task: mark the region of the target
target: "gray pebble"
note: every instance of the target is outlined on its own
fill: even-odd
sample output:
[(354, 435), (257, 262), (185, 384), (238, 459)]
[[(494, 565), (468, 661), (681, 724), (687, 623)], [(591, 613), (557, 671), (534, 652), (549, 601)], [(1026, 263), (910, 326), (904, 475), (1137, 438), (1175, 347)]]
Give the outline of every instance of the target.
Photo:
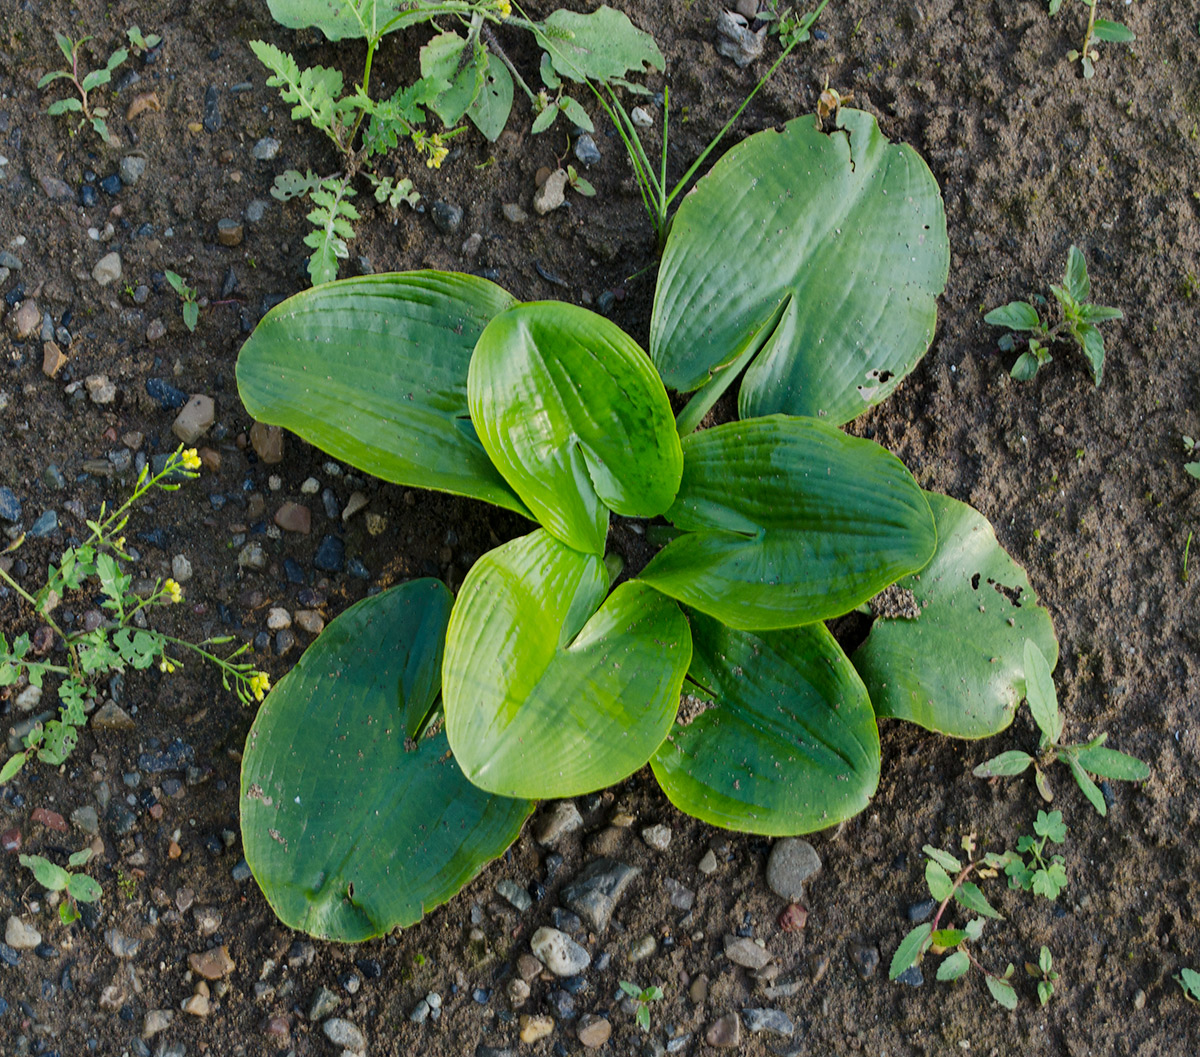
[(591, 962), (591, 957), (585, 949), (564, 933), (556, 929), (543, 926), (534, 933), (530, 942), (531, 951), (556, 975), (562, 977), (574, 976), (588, 968)]
[(526, 890), (510, 879), (505, 878), (496, 883), (495, 891), (522, 913), (529, 909), (532, 904), (532, 899)]
[(576, 140), (574, 150), (575, 156), (580, 163), (586, 166), (591, 166), (597, 164), (601, 161), (601, 155), (591, 135), (583, 134)]
[(255, 160), (262, 161), (269, 161), (274, 159), (277, 155), (280, 149), (281, 145), (280, 141), (272, 137), (265, 137), (258, 140), (254, 145), (252, 149), (252, 156)]
[(435, 227), (444, 234), (454, 234), (460, 229), (463, 218), (463, 211), (460, 206), (437, 199), (432, 206), (430, 215)]
[(341, 1001), (338, 995), (326, 987), (320, 986), (314, 995), (308, 1011), (308, 1019), (314, 1022), (323, 1020), (336, 1010)]
[(766, 875), (767, 885), (780, 897), (790, 902), (800, 902), (803, 896), (803, 883), (820, 869), (821, 863), (817, 853), (807, 841), (797, 838), (783, 838), (774, 843), (768, 861)]
[(261, 222), (265, 215), (268, 208), (269, 204), (266, 200), (256, 198), (249, 202), (244, 212), (244, 216), (247, 223), (254, 224)]
[(924, 980), (922, 971), (918, 965), (912, 965), (896, 977), (896, 983), (903, 984), (914, 987), (919, 987), (923, 985)]
[(41, 538), (49, 536), (55, 532), (58, 528), (57, 514), (53, 509), (43, 513), (34, 523), (28, 531), (29, 536), (35, 538)]
[(107, 945), (112, 953), (119, 959), (126, 960), (133, 959), (137, 954), (140, 947), (140, 940), (126, 936), (119, 929), (107, 929), (104, 936)]
[(932, 915), (936, 908), (937, 904), (935, 900), (931, 899), (927, 899), (910, 905), (907, 910), (907, 917), (910, 922), (914, 924), (920, 924), (928, 920)]
[(609, 858), (601, 858), (591, 863), (568, 885), (562, 891), (561, 900), (567, 907), (575, 912), (597, 932), (603, 932), (607, 927), (617, 902), (634, 878), (640, 873), (639, 869)]
[(794, 1033), (795, 1027), (792, 1019), (780, 1010), (768, 1008), (744, 1008), (742, 1013), (746, 1026), (751, 1033), (766, 1032), (782, 1036), (790, 1036)]
[(122, 158), (119, 167), (119, 174), (123, 183), (127, 185), (133, 185), (137, 183), (145, 172), (147, 165), (147, 160), (145, 156), (137, 154), (131, 154)]
[(17, 522), (21, 519), (22, 507), (20, 501), (12, 490), (6, 486), (0, 486), (0, 519), (12, 522)]
[(353, 1023), (341, 1018), (331, 1018), (322, 1025), (323, 1032), (334, 1045), (341, 1046), (355, 1053), (361, 1053), (365, 1051), (366, 1042), (362, 1033)]

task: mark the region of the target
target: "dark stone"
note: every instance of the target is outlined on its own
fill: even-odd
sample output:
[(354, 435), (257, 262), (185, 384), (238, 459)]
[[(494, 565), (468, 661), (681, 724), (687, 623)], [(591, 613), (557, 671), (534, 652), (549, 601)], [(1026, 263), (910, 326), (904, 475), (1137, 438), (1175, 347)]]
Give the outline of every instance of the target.
[(344, 543), (339, 537), (329, 535), (324, 537), (314, 557), (313, 562), (314, 567), (321, 571), (334, 573), (342, 571), (345, 561), (345, 550)]
[(5, 943), (0, 942), (0, 962), (9, 967), (14, 967), (19, 964), (21, 956), (18, 951)]
[(585, 133), (576, 140), (574, 151), (577, 160), (582, 164), (589, 167), (601, 162), (601, 155), (592, 137)]
[(303, 569), (294, 559), (288, 558), (284, 562), (284, 570), (287, 581), (293, 584), (304, 584), (307, 580)]
[(907, 910), (907, 916), (909, 921), (914, 924), (920, 924), (928, 920), (932, 915), (936, 908), (937, 904), (935, 900), (931, 898), (910, 905)]
[(552, 920), (553, 926), (563, 932), (573, 935), (579, 932), (583, 928), (581, 919), (575, 914), (570, 911), (556, 906), (552, 911)]
[(4, 299), (9, 308), (14, 307), (25, 299), (25, 291), (23, 283), (18, 283), (6, 293)]
[(90, 184), (85, 184), (80, 187), (79, 194), (79, 200), (81, 205), (86, 208), (94, 206), (98, 199), (98, 194), (96, 188)]
[(547, 1008), (558, 1020), (570, 1020), (576, 1016), (574, 1001), (570, 994), (566, 990), (559, 989), (552, 992), (547, 999)]
[(896, 982), (913, 987), (919, 987), (923, 985), (924, 981), (923, 974), (919, 966), (912, 965), (896, 977)]
[(362, 973), (365, 978), (372, 980), (379, 979), (382, 975), (382, 967), (378, 960), (374, 958), (355, 959), (355, 965)]
[(110, 802), (105, 813), (105, 820), (116, 837), (126, 836), (131, 832), (136, 824), (136, 816), (124, 803), (119, 797), (114, 797)]
[(879, 964), (880, 958), (878, 950), (874, 947), (869, 945), (856, 943), (851, 945), (849, 953), (854, 969), (863, 980), (868, 980), (873, 976)]
[(12, 522), (16, 522), (20, 520), (22, 512), (22, 506), (20, 501), (12, 490), (6, 486), (0, 486), (0, 519)]
[(585, 993), (590, 989), (586, 978), (581, 974), (576, 975), (564, 978), (560, 982), (562, 987), (569, 995), (577, 995)]
[(490, 989), (480, 988), (476, 988), (472, 993), (472, 998), (477, 1004), (484, 1005), (488, 1003), (492, 993)]
[(598, 933), (603, 932), (607, 927), (617, 902), (633, 879), (640, 873), (639, 869), (609, 858), (601, 858), (588, 865), (572, 882), (563, 889), (561, 901), (570, 909), (574, 911)]
[(137, 539), (142, 542), (161, 550), (166, 550), (169, 545), (166, 534), (162, 528), (156, 528), (146, 532), (138, 532)]
[(367, 567), (357, 558), (350, 558), (346, 567), (349, 574), (353, 577), (364, 580), (370, 579), (370, 573)]
[(212, 133), (220, 129), (222, 125), (222, 119), (219, 107), (219, 93), (216, 85), (209, 85), (205, 92), (202, 124), (206, 131)]
[(114, 173), (109, 176), (104, 178), (99, 181), (99, 186), (106, 194), (115, 195), (119, 193), (122, 189), (123, 185), (119, 175)]
[(243, 882), (250, 879), (252, 873), (244, 859), (235, 865), (231, 872), (232, 879), (236, 882)]
[(58, 949), (47, 942), (41, 942), (34, 950), (35, 955), (44, 960), (53, 960), (58, 958), (59, 954)]
[(157, 752), (140, 754), (138, 760), (138, 768), (152, 774), (156, 774), (173, 770), (181, 770), (194, 762), (195, 751), (192, 746), (176, 738), (164, 749)]
[(436, 228), (444, 234), (455, 234), (461, 227), (463, 216), (463, 211), (460, 206), (440, 200), (436, 200), (431, 207), (431, 218)]
[(813, 39), (818, 42), (823, 42), (829, 39), (829, 35), (826, 31), (819, 29), (814, 29), (812, 32)]
[(28, 531), (29, 536), (35, 538), (43, 538), (51, 535), (59, 528), (56, 511), (50, 510), (43, 513), (34, 523)]
[(256, 633), (253, 644), (256, 651), (262, 652), (269, 651), (271, 644), (271, 637), (269, 633), (265, 631)]
[(275, 651), (278, 656), (282, 657), (287, 655), (296, 645), (296, 635), (289, 629), (283, 629), (278, 631), (275, 637)]
[(743, 1008), (742, 1013), (746, 1026), (751, 1033), (765, 1032), (786, 1037), (793, 1035), (795, 1028), (794, 1022), (782, 1011), (771, 1008)]
[(145, 388), (148, 395), (164, 410), (179, 410), (187, 403), (188, 395), (162, 379), (153, 377), (146, 380)]

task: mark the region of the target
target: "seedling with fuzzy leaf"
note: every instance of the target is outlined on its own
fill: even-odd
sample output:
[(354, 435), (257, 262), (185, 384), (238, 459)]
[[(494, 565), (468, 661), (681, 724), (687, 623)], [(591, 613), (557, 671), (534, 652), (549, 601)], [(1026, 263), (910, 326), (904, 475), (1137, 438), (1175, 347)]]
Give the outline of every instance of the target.
[[(1104, 341), (1097, 324), (1108, 320), (1123, 319), (1121, 309), (1089, 303), (1090, 283), (1084, 254), (1075, 246), (1071, 246), (1062, 285), (1051, 285), (1051, 291), (1059, 306), (1061, 319), (1052, 327), (1034, 304), (1045, 310), (1048, 304), (1044, 297), (1035, 296), (1032, 301), (1015, 301), (988, 312), (983, 319), (986, 323), (1029, 335), (1026, 350), (1017, 358), (1010, 375), (1021, 382), (1032, 379), (1040, 368), (1053, 360), (1049, 350), (1056, 341), (1069, 339), (1077, 345), (1087, 359), (1095, 385), (1099, 386), (1102, 381), (1105, 355)], [(1011, 333), (1000, 338), (999, 346), (1003, 352), (1016, 350), (1018, 338)]]
[[(995, 877), (1008, 860), (1006, 856), (989, 853), (965, 864), (956, 856), (926, 844), (923, 848), (926, 858), (925, 879), (931, 896), (940, 903), (931, 921), (918, 925), (905, 936), (893, 956), (889, 970), (889, 979), (895, 980), (911, 967), (919, 963), (926, 953), (946, 956), (938, 967), (937, 979), (944, 982), (962, 978), (973, 966), (980, 971), (993, 998), (1006, 1009), (1015, 1009), (1018, 995), (1009, 981), (1015, 969), (1010, 962), (1002, 974), (993, 973), (982, 966), (969, 946), (982, 936), (986, 918), (1003, 919), (1001, 915), (991, 906), (977, 884), (968, 879), (973, 873), (980, 878)], [(942, 927), (942, 919), (952, 902), (979, 916), (971, 919), (962, 927)], [(975, 853), (974, 837), (968, 836), (961, 843), (969, 857)]]
[(1015, 750), (1007, 751), (977, 766), (972, 772), (976, 777), (989, 778), (1015, 776), (1033, 766), (1037, 790), (1048, 803), (1054, 798), (1044, 769), (1055, 760), (1066, 764), (1086, 797), (1102, 817), (1107, 813), (1105, 798), (1091, 776), (1128, 781), (1142, 781), (1149, 777), (1149, 766), (1132, 756), (1104, 747), (1107, 733), (1081, 744), (1062, 744), (1064, 722), (1058, 707), (1057, 697), (1049, 664), (1039, 648), (1030, 640), (1026, 640), (1024, 654), (1026, 681), (1026, 698), (1032, 715), (1041, 733), (1038, 756)]
[[(60, 921), (68, 925), (79, 918), (78, 902), (97, 902), (101, 897), (102, 891), (98, 881), (85, 873), (75, 873), (63, 868), (41, 856), (20, 854), (19, 863), (32, 871), (37, 882), (46, 890), (52, 892), (65, 892), (67, 899), (59, 905)], [(93, 848), (87, 847), (69, 856), (68, 866), (73, 868), (86, 865), (93, 855)]]
[(70, 96), (50, 104), (46, 113), (51, 116), (73, 113), (82, 115), (75, 131), (88, 122), (107, 145), (115, 146), (118, 142), (107, 127), (108, 108), (91, 106), (88, 94), (109, 83), (114, 70), (128, 58), (128, 49), (119, 48), (112, 52), (103, 68), (84, 73), (80, 64), (82, 47), (93, 37), (87, 35), (76, 41), (64, 34), (56, 32), (55, 38), (71, 69), (50, 71), (38, 81), (38, 88), (43, 89), (55, 81), (62, 79), (71, 80), (79, 97)]
[(643, 989), (634, 983), (622, 980), (618, 983), (620, 987), (635, 1005), (635, 1019), (644, 1032), (649, 1032), (651, 1021), (649, 1004), (663, 999), (663, 990), (657, 986), (651, 986)]
[[(1095, 46), (1095, 42), (1129, 43), (1136, 39), (1134, 33), (1123, 24), (1112, 20), (1096, 18), (1098, 0), (1079, 0), (1088, 10), (1088, 20), (1080, 50), (1071, 49), (1066, 55), (1070, 62), (1080, 61), (1084, 79), (1091, 79), (1094, 75), (1094, 63), (1099, 60), (1099, 51)], [(1051, 16), (1055, 15), (1062, 6), (1063, 0), (1049, 0), (1048, 9)]]
[(1047, 1005), (1054, 992), (1054, 984), (1059, 978), (1059, 973), (1053, 969), (1053, 961), (1051, 953), (1047, 946), (1041, 946), (1037, 963), (1026, 962), (1025, 968), (1028, 974), (1038, 980), (1037, 989), (1040, 1006)]

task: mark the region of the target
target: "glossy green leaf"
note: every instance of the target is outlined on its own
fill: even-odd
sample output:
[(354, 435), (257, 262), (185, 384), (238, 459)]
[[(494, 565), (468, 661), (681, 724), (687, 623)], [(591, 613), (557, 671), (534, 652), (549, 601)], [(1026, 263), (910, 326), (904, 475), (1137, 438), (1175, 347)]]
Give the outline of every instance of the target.
[(424, 913), (446, 901), (515, 839), (533, 806), (525, 801), (489, 796), (468, 782), (451, 756), (443, 733), (413, 743), (409, 737), (415, 717), (427, 715), (438, 693), (442, 645), (451, 599), (440, 582), (420, 579), (363, 600), (333, 621), (266, 699), (249, 733), (243, 761), (241, 792), (242, 834), (246, 860), (268, 901), (284, 924), (322, 938), (357, 942), (418, 921)]
[(932, 930), (931, 923), (924, 923), (911, 930), (904, 938), (894, 954), (889, 969), (889, 979), (894, 980), (915, 963), (919, 960), (927, 946)]
[(595, 81), (604, 82), (652, 69), (662, 71), (665, 67), (665, 60), (652, 35), (635, 27), (624, 13), (603, 5), (588, 14), (580, 14), (561, 9), (553, 11), (538, 31), (538, 39), (549, 55), (554, 70), (560, 75), (576, 82)]
[(449, 273), (414, 272), (349, 279), (302, 292), (270, 310), (242, 348), (237, 365), (238, 391), (248, 412), (261, 422), (286, 427), (328, 454), (387, 481), (478, 498), (526, 515), (527, 511), (490, 462), (471, 425), (465, 394), (471, 350), (488, 321), (514, 303), (510, 295), (487, 280)]
[(687, 436), (684, 441), (684, 469), (678, 497), (666, 516), (683, 533), (656, 556), (639, 577), (661, 591), (736, 628), (752, 630), (797, 626), (844, 614), (903, 575), (923, 567), (934, 551), (935, 533), (925, 497), (897, 458), (871, 441), (851, 437), (817, 420), (773, 416), (762, 419), (730, 423)]
[(1067, 294), (1072, 300), (1078, 303), (1086, 301), (1090, 295), (1090, 280), (1088, 274), (1085, 256), (1077, 246), (1072, 245), (1069, 250), (1064, 276), (1064, 287)]
[(968, 909), (988, 918), (998, 919), (1002, 917), (989, 903), (979, 887), (974, 882), (964, 882), (955, 889), (953, 894), (956, 902)]
[(1150, 769), (1143, 761), (1124, 753), (1101, 746), (1079, 749), (1075, 756), (1081, 766), (1087, 771), (1098, 776), (1117, 780), (1132, 781), (1143, 781), (1149, 777)]
[(385, 27), (391, 32), (431, 19), (430, 15), (423, 12), (409, 0), (268, 0), (268, 7), (274, 20), (287, 28), (298, 29), (313, 27), (320, 29), (330, 41), (336, 41), (347, 38), (375, 38), (382, 34)]
[(1015, 301), (988, 312), (984, 317), (984, 322), (990, 325), (1006, 327), (1014, 330), (1025, 331), (1032, 330), (1040, 325), (1040, 318), (1035, 308), (1027, 302)]
[(1126, 43), (1134, 41), (1136, 37), (1132, 30), (1120, 22), (1104, 19), (1095, 19), (1093, 26), (1093, 36), (1095, 40), (1118, 43)]
[(727, 152), (680, 205), (662, 258), (651, 326), (651, 354), (668, 387), (687, 392), (707, 384), (711, 375), (758, 347), (741, 387), (738, 410), (743, 419), (777, 412), (818, 417), (836, 425), (850, 420), (891, 393), (925, 353), (935, 332), (936, 302), (948, 278), (949, 249), (944, 208), (935, 178), (912, 147), (888, 143), (870, 113), (842, 108), (832, 135), (816, 129), (813, 116), (797, 117), (781, 130), (758, 132)]
[(1107, 806), (1102, 791), (1086, 772), (1080, 763), (1074, 750), (1066, 750), (1058, 753), (1058, 759), (1067, 764), (1078, 786), (1097, 812), (1103, 817), (1107, 815)]
[(865, 643), (852, 656), (880, 717), (902, 718), (954, 737), (981, 738), (1008, 727), (1025, 692), (1024, 642), (1030, 638), (1054, 666), (1059, 652), (1049, 613), (1039, 602), (1022, 568), (1003, 551), (986, 519), (966, 504), (932, 493), (926, 493), (937, 523), (938, 543), (935, 557), (919, 574), (903, 578), (896, 586), (911, 592), (921, 612), (917, 619), (877, 618)]
[(956, 947), (969, 937), (965, 929), (940, 929), (933, 932), (931, 938), (934, 946), (945, 948)]
[(480, 441), (498, 470), (549, 532), (576, 550), (603, 555), (610, 509), (622, 515), (649, 517), (663, 513), (671, 505), (679, 485), (683, 457), (667, 394), (643, 350), (615, 324), (590, 311), (558, 301), (523, 304), (497, 315), (482, 332), (470, 364), (467, 398)]
[(651, 762), (657, 780), (675, 807), (715, 826), (773, 836), (807, 833), (826, 828), (863, 811), (878, 785), (881, 748), (874, 714), (862, 683), (831, 634), (820, 624), (757, 635), (731, 629), (700, 613), (691, 614), (693, 657), (677, 721)]
[(602, 558), (568, 548), (543, 529), (506, 544), (481, 558), (466, 576), (450, 620), (443, 672), (443, 695), (449, 741), (467, 776), (483, 789), (508, 796), (566, 797), (613, 785), (645, 764), (665, 737), (676, 714), (680, 689), (691, 655), (689, 628), (677, 606), (641, 583), (623, 583), (606, 599), (610, 582)]

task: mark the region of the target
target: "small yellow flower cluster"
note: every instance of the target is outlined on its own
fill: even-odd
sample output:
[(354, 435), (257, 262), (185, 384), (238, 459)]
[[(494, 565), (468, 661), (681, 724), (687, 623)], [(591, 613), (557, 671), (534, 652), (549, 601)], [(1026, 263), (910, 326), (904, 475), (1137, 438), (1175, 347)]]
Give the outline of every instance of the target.
[(270, 689), (269, 676), (264, 672), (258, 671), (253, 674), (248, 681), (249, 690), (253, 695), (256, 701), (262, 701), (265, 695)]
[(510, 0), (496, 0), (495, 7), (498, 14), (501, 19), (506, 19), (511, 16), (512, 10)]
[(441, 134), (428, 135), (420, 130), (413, 134), (413, 143), (418, 152), (427, 155), (426, 164), (428, 168), (439, 169), (449, 152), (449, 148), (445, 145)]
[(185, 449), (180, 456), (181, 463), (184, 469), (195, 471), (199, 469), (202, 464), (196, 449)]
[(160, 671), (168, 674), (174, 672), (178, 666), (165, 656), (162, 656), (158, 666)]
[(168, 578), (164, 583), (162, 589), (163, 594), (173, 603), (180, 603), (183, 599), (183, 595), (181, 587), (174, 579)]

